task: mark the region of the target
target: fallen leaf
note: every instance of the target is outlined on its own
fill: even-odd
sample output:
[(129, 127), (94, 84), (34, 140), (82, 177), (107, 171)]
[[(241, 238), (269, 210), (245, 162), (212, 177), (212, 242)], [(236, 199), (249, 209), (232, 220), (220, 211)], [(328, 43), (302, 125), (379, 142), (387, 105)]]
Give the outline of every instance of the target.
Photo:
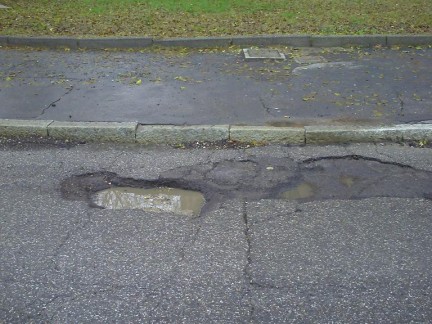
[(182, 76), (178, 76), (174, 78), (176, 79), (174, 80), (178, 80), (183, 82), (187, 82), (188, 80), (188, 78)]

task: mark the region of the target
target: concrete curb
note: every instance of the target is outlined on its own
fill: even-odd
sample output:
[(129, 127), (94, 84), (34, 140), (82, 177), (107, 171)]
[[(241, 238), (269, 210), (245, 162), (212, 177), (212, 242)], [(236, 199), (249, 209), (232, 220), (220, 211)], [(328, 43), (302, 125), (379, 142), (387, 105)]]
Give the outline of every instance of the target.
[(305, 132), (306, 144), (314, 144), (366, 142), (402, 142), (407, 140), (414, 141), (426, 140), (431, 141), (432, 139), (432, 124), (412, 124), (408, 125), (396, 125), (375, 127), (371, 126), (305, 126)]
[(150, 144), (179, 144), (195, 142), (216, 142), (229, 140), (241, 143), (258, 144), (291, 144), (295, 145), (308, 144), (333, 144), (344, 143), (373, 142), (432, 141), (432, 124), (410, 124), (379, 126), (325, 126), (283, 127), (253, 126), (205, 125), (176, 126), (170, 125), (142, 125), (132, 122), (67, 122), (47, 120), (22, 120), (0, 119), (0, 137), (25, 139), (33, 137), (86, 142), (104, 142)]
[(221, 47), (227, 47), (232, 45), (245, 46), (263, 46), (278, 45), (300, 47), (327, 47), (356, 46), (369, 47), (378, 45), (381, 46), (393, 46), (398, 45), (405, 46), (432, 45), (432, 34), (426, 34), (424, 35), (333, 35), (329, 36), (321, 35), (278, 35), (244, 36), (208, 37), (186, 38), (177, 38), (159, 39), (148, 37), (126, 37), (104, 38), (82, 38), (60, 37), (32, 37), (10, 36), (0, 36), (0, 45), (5, 46), (26, 46), (56, 48), (58, 47), (99, 49), (114, 48), (144, 48), (152, 46), (202, 48)]
[(4, 119), (0, 119), (0, 136), (7, 137), (48, 137), (48, 129), (49, 125), (53, 123), (53, 120), (18, 120), (10, 119), (12, 120)]
[(153, 39), (153, 45), (157, 46), (168, 47), (186, 47), (195, 48), (218, 47), (227, 47), (232, 45), (232, 39), (227, 37), (205, 37), (201, 38), (179, 38), (157, 39)]
[(243, 143), (274, 143), (297, 144), (305, 144), (305, 132), (304, 128), (282, 127), (258, 126), (232, 126), (230, 129), (230, 140)]
[(339, 36), (311, 36), (311, 47), (340, 47), (349, 45), (353, 46), (370, 47), (377, 46), (375, 45), (387, 46), (387, 36), (383, 35), (357, 35), (349, 36), (351, 35), (343, 35)]
[(55, 121), (47, 126), (48, 137), (54, 139), (78, 141), (101, 142), (132, 143), (135, 142), (137, 124), (129, 122), (67, 122)]
[(94, 49), (113, 48), (142, 48), (147, 47), (153, 45), (153, 39), (151, 38), (127, 37), (122, 38), (97, 38), (81, 39), (77, 39), (77, 47), (80, 48)]
[(311, 40), (311, 36), (307, 35), (267, 35), (265, 36), (237, 36), (232, 38), (232, 45), (245, 46), (263, 46), (280, 45), (298, 47), (308, 47), (312, 46)]
[(161, 125), (138, 125), (136, 133), (136, 142), (140, 144), (177, 144), (195, 142), (214, 142), (228, 140), (230, 131), (228, 125), (213, 125), (215, 126), (207, 125), (185, 126)]

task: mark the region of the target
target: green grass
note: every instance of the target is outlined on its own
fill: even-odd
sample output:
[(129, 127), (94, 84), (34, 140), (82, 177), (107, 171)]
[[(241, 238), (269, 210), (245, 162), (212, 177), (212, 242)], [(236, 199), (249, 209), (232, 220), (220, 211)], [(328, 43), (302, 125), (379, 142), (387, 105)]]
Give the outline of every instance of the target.
[(134, 36), (173, 37), (277, 34), (387, 34), (432, 33), (432, 0), (426, 0), (248, 0), (74, 0), (1, 0), (1, 3), (12, 8), (0, 11), (0, 35), (91, 36)]

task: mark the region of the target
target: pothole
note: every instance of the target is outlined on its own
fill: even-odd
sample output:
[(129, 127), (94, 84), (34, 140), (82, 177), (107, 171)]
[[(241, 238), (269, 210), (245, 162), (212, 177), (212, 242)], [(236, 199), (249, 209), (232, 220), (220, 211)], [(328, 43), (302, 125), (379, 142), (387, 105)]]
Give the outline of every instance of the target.
[(93, 202), (98, 206), (107, 209), (137, 209), (154, 212), (169, 212), (182, 215), (191, 216), (196, 216), (200, 214), (201, 210), (205, 203), (205, 198), (200, 192), (176, 188), (164, 187), (148, 189), (127, 187), (114, 187), (97, 192), (92, 198)]
[(143, 179), (123, 178), (114, 173), (105, 172), (77, 175), (64, 180), (61, 186), (62, 194), (65, 199), (87, 201), (91, 207), (111, 209), (138, 209), (155, 212), (170, 212), (178, 214), (195, 216), (218, 207), (221, 202), (231, 199), (257, 200), (264, 199), (276, 199), (297, 200), (303, 202), (316, 200), (339, 199), (343, 200), (362, 199), (375, 197), (416, 198), (432, 199), (432, 172), (415, 169), (409, 166), (368, 157), (349, 155), (350, 156), (326, 157), (306, 160), (298, 163), (289, 158), (251, 157), (246, 160), (225, 160), (176, 168), (162, 172), (158, 179), (149, 180)]

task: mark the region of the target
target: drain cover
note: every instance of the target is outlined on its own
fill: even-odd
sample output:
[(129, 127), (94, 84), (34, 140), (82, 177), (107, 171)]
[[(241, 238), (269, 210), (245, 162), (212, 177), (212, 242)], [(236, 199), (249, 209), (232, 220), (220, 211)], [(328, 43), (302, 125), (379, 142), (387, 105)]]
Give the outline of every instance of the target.
[(284, 60), (286, 59), (284, 54), (279, 52), (278, 50), (270, 49), (243, 49), (243, 53), (245, 58), (245, 60), (263, 60), (267, 59), (280, 60)]

